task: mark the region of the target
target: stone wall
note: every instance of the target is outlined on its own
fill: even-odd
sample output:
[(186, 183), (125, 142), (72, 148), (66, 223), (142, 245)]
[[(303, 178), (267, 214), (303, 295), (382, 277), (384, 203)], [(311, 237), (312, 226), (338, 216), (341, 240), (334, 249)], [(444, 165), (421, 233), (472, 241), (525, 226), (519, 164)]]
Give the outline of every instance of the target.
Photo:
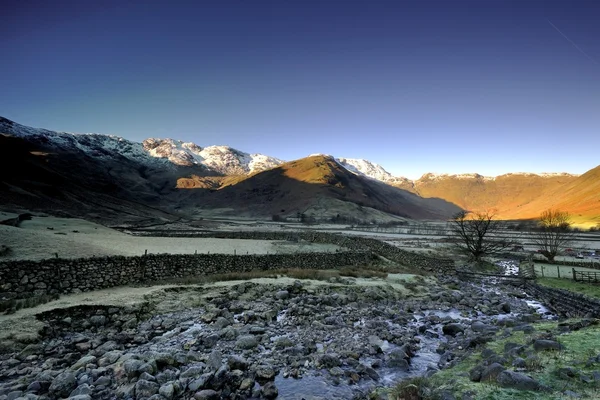
[(535, 283), (530, 282), (525, 285), (525, 291), (537, 299), (557, 312), (567, 317), (581, 317), (585, 316), (592, 317), (600, 317), (600, 300), (592, 298), (576, 293), (560, 289), (546, 287)]
[(403, 265), (425, 272), (433, 272), (450, 271), (454, 269), (454, 261), (449, 259), (442, 259), (431, 257), (414, 252), (404, 250), (378, 239), (344, 235), (334, 233), (314, 231), (294, 232), (259, 231), (237, 232), (199, 232), (195, 233), (188, 231), (151, 231), (141, 232), (137, 231), (136, 235), (150, 236), (191, 237), (207, 237), (216, 238), (239, 239), (272, 240), (303, 241), (332, 244), (355, 251), (369, 251)]
[(50, 259), (39, 261), (13, 261), (0, 263), (0, 300), (15, 299), (52, 294), (60, 294), (94, 290), (124, 285), (203, 275), (287, 268), (318, 269), (333, 268), (352, 265), (363, 265), (371, 261), (371, 253), (367, 251), (346, 251), (333, 253), (272, 254), (268, 255), (238, 255), (213, 254), (179, 255), (164, 254), (129, 257), (122, 256), (80, 259)]

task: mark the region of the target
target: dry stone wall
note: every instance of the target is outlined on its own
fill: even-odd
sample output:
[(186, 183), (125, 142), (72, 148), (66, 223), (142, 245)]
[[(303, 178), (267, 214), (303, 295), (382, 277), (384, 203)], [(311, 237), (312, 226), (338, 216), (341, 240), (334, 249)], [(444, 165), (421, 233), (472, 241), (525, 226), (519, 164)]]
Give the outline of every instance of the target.
[(287, 268), (320, 269), (354, 265), (363, 265), (371, 261), (371, 253), (364, 251), (347, 251), (334, 253), (320, 253), (249, 255), (202, 254), (192, 255), (176, 255), (166, 254), (129, 257), (112, 257), (77, 259), (50, 259), (39, 261), (13, 261), (0, 263), (0, 300), (16, 299), (51, 294), (61, 294), (95, 290), (117, 286), (195, 276)]
[(543, 286), (530, 282), (525, 285), (525, 290), (531, 295), (564, 316), (569, 317), (580, 317), (584, 316), (600, 318), (600, 300), (592, 298), (576, 293), (565, 290), (555, 288), (551, 288)]
[(455, 265), (453, 260), (430, 257), (401, 249), (378, 239), (315, 231), (297, 232), (254, 231), (242, 232), (204, 232), (192, 233), (188, 231), (147, 231), (143, 232), (137, 231), (136, 235), (151, 236), (194, 237), (203, 237), (237, 239), (303, 241), (332, 244), (355, 251), (369, 251), (403, 265), (422, 270), (424, 272), (435, 272), (452, 271)]

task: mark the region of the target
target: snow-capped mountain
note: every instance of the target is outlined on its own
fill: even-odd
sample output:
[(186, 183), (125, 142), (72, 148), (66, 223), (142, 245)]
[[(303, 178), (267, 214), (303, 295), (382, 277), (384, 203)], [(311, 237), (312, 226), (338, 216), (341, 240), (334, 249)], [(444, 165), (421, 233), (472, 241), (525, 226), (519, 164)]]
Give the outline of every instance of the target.
[(121, 157), (140, 163), (147, 167), (181, 166), (185, 167), (198, 166), (208, 169), (208, 172), (227, 175), (240, 174), (250, 174), (275, 167), (284, 162), (276, 158), (260, 154), (249, 154), (227, 146), (210, 146), (203, 148), (194, 143), (186, 142), (170, 139), (161, 139), (151, 138), (145, 140), (141, 143), (130, 141), (119, 136), (88, 133), (84, 134), (60, 132), (24, 126), (4, 118), (0, 117), (0, 133), (5, 133), (19, 137), (42, 144), (65, 150), (79, 150), (90, 156), (102, 159), (117, 159)]
[(341, 158), (336, 158), (336, 161), (349, 171), (354, 173), (358, 175), (366, 176), (383, 182), (391, 181), (395, 179), (391, 174), (378, 164), (363, 159)]
[[(251, 154), (226, 146), (215, 146), (201, 147), (194, 143), (170, 139), (150, 138), (140, 143), (131, 141), (118, 136), (88, 133), (84, 134), (60, 132), (25, 126), (0, 117), (0, 133), (5, 133), (64, 150), (77, 149), (88, 155), (99, 159), (116, 160), (123, 158), (139, 163), (148, 168), (183, 167), (201, 167), (205, 172), (226, 175), (245, 175), (259, 172), (276, 167), (286, 162), (277, 158), (261, 154)], [(424, 174), (419, 180), (413, 181), (403, 177), (395, 177), (378, 164), (362, 159), (344, 158), (327, 155), (354, 174), (402, 187), (412, 187), (420, 183), (451, 179), (492, 181), (507, 174), (496, 177), (487, 177), (476, 174)], [(562, 173), (539, 174), (539, 176), (547, 178), (573, 175)], [(535, 176), (536, 174), (523, 173), (521, 174)]]
[(143, 141), (143, 147), (151, 156), (159, 158), (165, 158), (177, 165), (183, 166), (202, 165), (215, 172), (226, 175), (240, 175), (258, 172), (278, 166), (284, 162), (276, 158), (260, 154), (249, 154), (227, 146), (210, 146), (203, 148), (193, 143), (179, 141), (171, 139), (163, 139), (151, 138)]

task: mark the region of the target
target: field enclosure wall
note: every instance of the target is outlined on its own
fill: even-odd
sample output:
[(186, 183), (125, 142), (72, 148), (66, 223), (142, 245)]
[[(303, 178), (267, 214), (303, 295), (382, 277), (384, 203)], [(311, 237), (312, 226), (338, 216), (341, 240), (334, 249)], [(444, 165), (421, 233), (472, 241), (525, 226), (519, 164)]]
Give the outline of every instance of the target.
[(367, 252), (348, 251), (333, 253), (272, 254), (266, 255), (232, 255), (216, 254), (174, 255), (168, 254), (127, 257), (122, 256), (79, 259), (51, 259), (39, 261), (14, 261), (0, 263), (0, 299), (22, 298), (34, 295), (70, 293), (177, 278), (258, 270), (268, 270), (286, 268), (322, 269), (353, 265), (363, 265), (371, 261), (371, 253)]

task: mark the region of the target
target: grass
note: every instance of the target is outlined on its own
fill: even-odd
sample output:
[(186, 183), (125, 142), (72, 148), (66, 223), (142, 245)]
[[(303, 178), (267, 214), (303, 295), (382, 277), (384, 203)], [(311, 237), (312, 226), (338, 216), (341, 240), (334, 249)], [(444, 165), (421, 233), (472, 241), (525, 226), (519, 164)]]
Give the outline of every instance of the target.
[(563, 266), (559, 265), (551, 264), (544, 264), (536, 263), (535, 268), (536, 276), (546, 278), (558, 278), (560, 273), (560, 278), (572, 279), (572, 272), (573, 268), (577, 271), (600, 272), (600, 270), (582, 267)]
[[(517, 399), (522, 400), (555, 400), (568, 398), (563, 393), (568, 390), (578, 393), (580, 399), (600, 399), (600, 383), (588, 379), (593, 371), (600, 371), (600, 362), (590, 360), (600, 354), (600, 325), (593, 325), (563, 334), (558, 330), (558, 322), (541, 322), (535, 324), (536, 332), (527, 335), (521, 331), (514, 332), (509, 337), (503, 338), (498, 336), (496, 341), (488, 343), (486, 347), (502, 355), (505, 343), (531, 344), (535, 339), (552, 337), (566, 347), (563, 351), (538, 352), (527, 365), (527, 369), (523, 372), (552, 390), (545, 392), (523, 391), (503, 388), (493, 383), (472, 382), (469, 378), (469, 371), (482, 360), (479, 351), (468, 356), (451, 368), (440, 371), (424, 382), (419, 381), (417, 386), (427, 392), (427, 388), (439, 388), (421, 398), (433, 400), (439, 398), (440, 390), (449, 390), (459, 399), (463, 393), (471, 392), (474, 399), (501, 400)], [(390, 391), (391, 398), (401, 398), (403, 388), (414, 382), (403, 382)], [(570, 378), (559, 375), (558, 371), (565, 367), (572, 367), (580, 373)], [(505, 367), (510, 368), (510, 360)], [(580, 320), (569, 320), (574, 323)]]
[(565, 279), (551, 278), (538, 278), (535, 282), (541, 285), (553, 288), (564, 289), (591, 297), (600, 298), (600, 285), (596, 285), (587, 283), (580, 282), (576, 282), (572, 280)]
[(338, 269), (325, 270), (311, 269), (298, 269), (292, 268), (288, 269), (266, 270), (258, 270), (252, 271), (187, 277), (183, 278), (172, 279), (165, 281), (161, 281), (161, 283), (186, 284), (201, 284), (222, 281), (245, 280), (264, 278), (277, 278), (281, 276), (285, 276), (296, 279), (306, 279), (327, 281), (333, 278), (347, 277), (358, 278), (376, 278), (383, 279), (387, 278), (388, 272), (384, 271), (379, 268), (371, 266), (363, 267), (350, 267)]

